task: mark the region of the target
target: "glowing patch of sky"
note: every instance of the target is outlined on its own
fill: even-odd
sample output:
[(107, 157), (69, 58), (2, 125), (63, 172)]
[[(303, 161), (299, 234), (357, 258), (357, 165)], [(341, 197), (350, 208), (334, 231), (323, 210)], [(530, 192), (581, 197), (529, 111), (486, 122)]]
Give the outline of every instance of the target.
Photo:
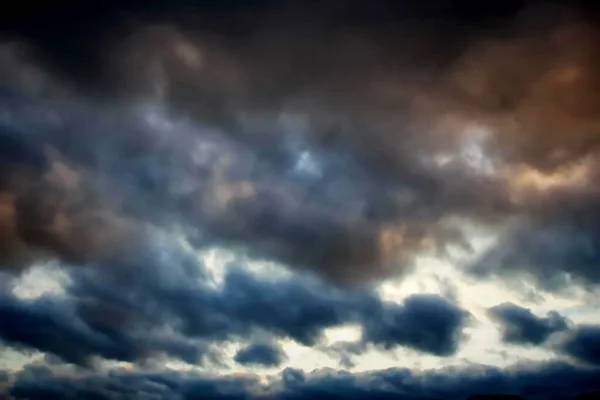
[(352, 324), (343, 326), (330, 328), (324, 331), (324, 336), (328, 344), (332, 344), (336, 342), (353, 342), (359, 340), (361, 336), (361, 327), (358, 325), (354, 325)]
[(489, 139), (491, 133), (483, 127), (474, 126), (465, 129), (458, 144), (458, 148), (456, 152), (443, 152), (430, 156), (423, 157), (425, 162), (431, 162), (438, 167), (442, 167), (450, 163), (457, 163), (461, 164), (477, 174), (482, 175), (494, 175), (497, 171), (492, 161), (486, 153), (485, 149), (486, 143)]
[(20, 349), (16, 350), (8, 347), (3, 347), (0, 343), (0, 370), (6, 369), (7, 370), (21, 370), (24, 366), (29, 364), (43, 356), (43, 353), (37, 352), (38, 351), (25, 352)]
[(46, 294), (60, 295), (64, 293), (64, 287), (69, 281), (68, 275), (51, 263), (37, 266), (30, 269), (19, 278), (13, 288), (13, 292), (18, 298), (25, 299), (34, 299)]
[(322, 171), (320, 166), (318, 162), (312, 154), (308, 151), (302, 151), (299, 155), (295, 164), (294, 168), (294, 172), (305, 176), (318, 178), (322, 175)]

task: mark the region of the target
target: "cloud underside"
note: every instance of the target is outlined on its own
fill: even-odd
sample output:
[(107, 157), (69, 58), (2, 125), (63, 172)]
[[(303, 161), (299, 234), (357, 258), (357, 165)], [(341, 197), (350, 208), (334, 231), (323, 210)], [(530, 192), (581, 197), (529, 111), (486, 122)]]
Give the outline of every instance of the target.
[(427, 398), (462, 399), (479, 394), (511, 394), (524, 396), (529, 399), (568, 399), (576, 394), (598, 390), (598, 372), (558, 362), (554, 363), (525, 365), (506, 370), (483, 366), (472, 366), (463, 370), (416, 373), (406, 369), (391, 369), (358, 374), (328, 370), (318, 370), (308, 373), (288, 368), (284, 370), (268, 384), (261, 383), (259, 377), (255, 375), (213, 377), (173, 372), (133, 372), (122, 370), (112, 370), (105, 374), (93, 374), (77, 371), (71, 371), (58, 374), (43, 366), (37, 365), (28, 366), (16, 376), (9, 393), (16, 398), (41, 399), (106, 399), (124, 396), (139, 399), (197, 399), (201, 398), (224, 399), (311, 399), (315, 398), (364, 399), (422, 399)]
[[(0, 299), (0, 338), (10, 344), (27, 346), (57, 355), (65, 361), (90, 367), (97, 358), (119, 361), (140, 362), (164, 355), (195, 365), (218, 362), (222, 355), (215, 349), (232, 341), (249, 340), (266, 335), (293, 340), (304, 346), (316, 346), (323, 342), (323, 332), (328, 328), (357, 324), (363, 329), (362, 337), (353, 344), (355, 353), (363, 353), (370, 345), (390, 349), (402, 346), (442, 357), (454, 355), (463, 339), (462, 330), (468, 321), (468, 313), (455, 304), (437, 295), (412, 295), (400, 303), (382, 301), (373, 291), (342, 291), (325, 285), (314, 279), (298, 276), (267, 280), (236, 266), (231, 267), (220, 286), (211, 285), (211, 281), (185, 271), (191, 260), (171, 257), (167, 265), (158, 264), (154, 254), (130, 262), (126, 275), (116, 277), (99, 270), (78, 270), (72, 273), (71, 282), (63, 295), (45, 295), (37, 299), (22, 300), (10, 295)], [(285, 360), (278, 348), (258, 342), (246, 349), (242, 349), (233, 360), (241, 364), (252, 363), (276, 365)]]
[[(231, 45), (239, 37), (216, 30), (212, 35), (199, 33), (173, 15), (163, 22), (136, 26), (129, 35), (96, 48), (90, 43), (88, 63), (101, 56), (107, 69), (104, 74), (56, 73), (35, 60), (51, 58), (62, 66), (61, 52), (48, 53), (25, 40), (6, 43), (2, 50), (4, 83), (0, 140), (2, 147), (1, 206), (4, 268), (21, 269), (40, 257), (58, 257), (73, 265), (112, 257), (122, 243), (139, 238), (142, 224), (181, 229), (198, 247), (221, 245), (296, 268), (308, 269), (337, 284), (354, 285), (410, 271), (415, 256), (470, 244), (464, 233), (465, 222), (507, 233), (469, 269), (479, 276), (525, 275), (550, 291), (573, 282), (595, 285), (598, 281), (598, 205), (597, 146), (597, 61), (593, 52), (598, 36), (593, 24), (552, 12), (546, 24), (528, 26), (530, 14), (503, 30), (503, 39), (473, 34), (462, 38), (467, 49), (441, 63), (431, 60), (436, 51), (434, 31), (399, 23), (398, 32), (376, 31), (360, 24), (354, 32), (337, 21), (335, 8), (331, 11), (331, 31), (303, 34), (287, 24), (267, 24), (241, 48)], [(104, 104), (92, 103), (82, 77), (104, 90)], [(139, 109), (139, 99), (162, 105)]]
[(511, 303), (504, 303), (493, 307), (487, 310), (491, 317), (500, 326), (503, 342), (513, 345), (524, 346), (544, 346), (563, 356), (567, 356), (581, 364), (596, 366), (600, 365), (600, 326), (588, 324), (574, 324), (569, 320), (556, 311), (551, 311), (544, 317), (537, 316), (530, 310)]
[(556, 312), (550, 312), (547, 317), (539, 317), (531, 312), (531, 310), (521, 307), (511, 303), (505, 303), (496, 306), (490, 309), (489, 313), (493, 319), (497, 321), (503, 327), (503, 339), (505, 342), (525, 345), (541, 345), (553, 334), (559, 332), (566, 331), (569, 325), (569, 321)]
[[(437, 20), (434, 27), (409, 21), (345, 24), (352, 10), (326, 6), (305, 13), (276, 8), (258, 18), (239, 16), (239, 30), (199, 24), (177, 9), (160, 17), (108, 23), (101, 33), (88, 31), (70, 52), (65, 52), (58, 37), (19, 32), (0, 46), (0, 341), (23, 352), (35, 349), (81, 367), (97, 369), (101, 359), (142, 365), (165, 356), (194, 365), (282, 366), (290, 360), (278, 341), (285, 338), (345, 360), (374, 348), (390, 352), (401, 347), (439, 357), (453, 357), (467, 338), (464, 330), (474, 319), (458, 302), (436, 294), (412, 294), (399, 303), (383, 299), (374, 288), (388, 278), (407, 278), (417, 267), (419, 257), (432, 256), (454, 263), (458, 275), (505, 284), (524, 279), (539, 291), (595, 290), (600, 282), (600, 155), (598, 30), (593, 22), (562, 9), (527, 10), (492, 33), (459, 29), (455, 21)], [(287, 368), (274, 386), (280, 398), (334, 397), (346, 391), (351, 398), (391, 398), (394, 394), (447, 397), (488, 389), (536, 396), (541, 380), (557, 382), (555, 394), (575, 386), (596, 389), (597, 371), (559, 362), (508, 371), (485, 368), (466, 372), (417, 375), (401, 369), (353, 375), (340, 372), (306, 374)], [(35, 367), (24, 371), (10, 387), (16, 398), (70, 398), (115, 393), (164, 398), (240, 398), (261, 389), (255, 378), (200, 378), (174, 374), (117, 373), (83, 376), (81, 370), (66, 377)], [(598, 331), (593, 325), (575, 325), (556, 312), (542, 318), (525, 308), (506, 302), (487, 311), (510, 345), (548, 346), (559, 355), (586, 365), (600, 365)], [(12, 287), (26, 271), (41, 265), (55, 265), (68, 277), (63, 293), (20, 299)], [(325, 345), (324, 330), (349, 325), (360, 327), (360, 337), (353, 342)], [(216, 248), (232, 257), (217, 272), (205, 256)], [(479, 254), (474, 228), (496, 238)], [(232, 342), (246, 343), (230, 360), (221, 349)], [(264, 263), (267, 274), (251, 271), (254, 264)]]

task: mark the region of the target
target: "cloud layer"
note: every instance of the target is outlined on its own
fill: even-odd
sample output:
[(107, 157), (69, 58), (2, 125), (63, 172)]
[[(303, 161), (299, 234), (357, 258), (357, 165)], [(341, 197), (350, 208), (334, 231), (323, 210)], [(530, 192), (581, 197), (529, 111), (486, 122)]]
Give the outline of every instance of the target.
[[(193, 30), (182, 15), (171, 15), (162, 23), (139, 23), (119, 41), (104, 33), (106, 45), (89, 47), (83, 66), (102, 56), (106, 70), (92, 75), (111, 103), (130, 103), (141, 96), (164, 105), (156, 109), (137, 110), (100, 106), (81, 99), (81, 78), (89, 68), (71, 76), (52, 75), (36, 63), (30, 45), (6, 44), (6, 79), (13, 82), (26, 67), (39, 72), (44, 82), (73, 87), (71, 94), (48, 92), (49, 100), (7, 92), (2, 95), (7, 117), (3, 120), (8, 162), (5, 212), (17, 219), (18, 232), (5, 232), (12, 252), (19, 247), (56, 252), (66, 260), (79, 262), (105, 254), (112, 242), (120, 242), (125, 218), (195, 230), (199, 240), (233, 247), (294, 267), (307, 268), (336, 283), (353, 284), (408, 271), (416, 255), (466, 244), (459, 220), (496, 228), (510, 223), (509, 235), (472, 267), (479, 275), (524, 273), (552, 290), (568, 279), (594, 284), (596, 236), (593, 210), (597, 202), (595, 113), (597, 106), (594, 48), (598, 35), (591, 21), (550, 9), (527, 11), (493, 35), (458, 34), (450, 19), (440, 26), (465, 50), (458, 54), (438, 49), (435, 29), (403, 22), (395, 29), (372, 30), (368, 17), (353, 30), (338, 19), (355, 9), (323, 6), (315, 11), (332, 25), (328, 32), (316, 14), (291, 24), (286, 9), (272, 8), (241, 47), (234, 47), (238, 32), (223, 32), (214, 25), (212, 34)], [(108, 218), (119, 219), (109, 226), (93, 227), (111, 237), (87, 238), (86, 228)], [(78, 184), (50, 177), (58, 169), (72, 169)], [(62, 64), (64, 54), (50, 46), (38, 50)], [(45, 146), (59, 152), (61, 160), (47, 159)], [(52, 206), (33, 201), (54, 192)], [(567, 238), (549, 251), (540, 250), (557, 238)], [(25, 170), (36, 184), (22, 189)], [(49, 227), (62, 214), (62, 229)], [(7, 254), (7, 264), (25, 255)], [(42, 207), (48, 222), (39, 224)], [(72, 204), (77, 198), (95, 205)], [(116, 197), (118, 204), (102, 204)], [(83, 206), (84, 216), (73, 210)]]
[[(597, 390), (599, 327), (593, 323), (575, 323), (555, 310), (543, 317), (506, 299), (478, 317), (466, 308), (470, 298), (416, 290), (400, 299), (383, 295), (381, 282), (406, 282), (429, 257), (452, 266), (456, 277), (512, 289), (519, 282), (542, 294), (582, 293), (593, 296), (600, 282), (600, 238), (599, 33), (594, 15), (550, 2), (524, 8), (519, 1), (476, 6), (441, 1), (399, 5), (384, 1), (375, 7), (357, 2), (218, 4), (184, 2), (115, 8), (108, 2), (92, 15), (74, 5), (32, 13), (30, 24), (9, 24), (0, 41), (0, 289), (0, 341), (23, 354), (34, 351), (44, 354), (47, 366), (30, 365), (0, 381), (0, 390), (17, 398), (374, 398), (462, 398), (482, 391), (561, 399), (574, 394), (572, 388)], [(320, 369), (310, 373), (288, 368), (271, 376), (209, 376), (180, 372), (147, 372), (154, 366), (171, 362), (218, 371), (246, 365), (261, 371), (288, 367), (292, 360), (282, 342), (337, 358), (345, 367), (366, 353), (407, 351), (443, 361), (459, 354), (471, 328), (495, 322), (505, 344), (551, 351), (555, 360), (503, 368), (482, 367), (424, 372), (396, 369), (356, 373)], [(17, 293), (16, 286), (30, 270), (51, 266), (63, 272), (66, 282), (59, 292), (28, 298)], [(327, 340), (328, 330), (352, 326), (359, 331), (354, 340)], [(128, 363), (132, 370), (105, 370), (110, 362)], [(481, 249), (482, 236), (492, 240)], [(210, 259), (213, 251), (226, 261)]]
[(530, 399), (570, 399), (574, 394), (598, 389), (598, 372), (561, 363), (546, 364), (522, 366), (506, 371), (488, 367), (474, 366), (462, 371), (419, 374), (406, 369), (393, 369), (363, 374), (318, 370), (308, 374), (292, 369), (285, 369), (270, 385), (264, 386), (252, 373), (242, 377), (226, 376), (222, 377), (202, 376), (172, 372), (159, 373), (147, 372), (134, 373), (121, 370), (113, 370), (103, 374), (89, 374), (78, 372), (64, 372), (58, 375), (44, 366), (32, 365), (24, 369), (15, 379), (11, 394), (17, 398), (43, 399), (47, 398), (64, 399), (76, 397), (81, 399), (94, 398), (104, 399), (130, 396), (134, 398), (189, 399), (203, 398), (226, 399), (298, 399), (325, 398), (385, 399), (398, 398), (412, 400), (428, 398), (464, 399), (473, 394), (516, 394), (525, 396)]

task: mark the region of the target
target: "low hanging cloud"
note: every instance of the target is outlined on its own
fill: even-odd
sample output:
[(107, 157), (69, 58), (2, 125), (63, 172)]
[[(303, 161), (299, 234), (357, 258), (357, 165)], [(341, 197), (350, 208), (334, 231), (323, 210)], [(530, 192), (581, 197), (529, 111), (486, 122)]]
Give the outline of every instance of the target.
[[(183, 338), (204, 343), (251, 339), (256, 335), (268, 334), (278, 338), (288, 338), (306, 346), (322, 347), (324, 329), (358, 323), (363, 328), (363, 337), (355, 345), (364, 351), (367, 344), (380, 345), (388, 349), (403, 346), (442, 357), (450, 356), (456, 352), (464, 339), (462, 330), (470, 321), (468, 313), (455, 304), (436, 295), (415, 295), (409, 297), (402, 303), (384, 301), (371, 290), (342, 291), (328, 286), (311, 277), (295, 276), (266, 279), (238, 267), (230, 267), (221, 284), (215, 287), (208, 272), (200, 270), (193, 255), (175, 251), (170, 247), (164, 247), (162, 261), (156, 256), (141, 257), (122, 268), (113, 267), (107, 275), (105, 268), (73, 270), (66, 300), (79, 310), (86, 311), (79, 316), (92, 329), (105, 326), (128, 337), (151, 332), (153, 327), (176, 333)], [(104, 317), (98, 321), (96, 315)]]
[(118, 253), (125, 243), (132, 248), (138, 236), (142, 237), (142, 231), (130, 217), (119, 215), (113, 204), (99, 192), (86, 175), (87, 171), (60, 156), (53, 147), (46, 145), (49, 138), (41, 137), (35, 129), (37, 124), (47, 124), (49, 130), (57, 129), (57, 116), (52, 114), (52, 110), (31, 110), (35, 113), (47, 111), (46, 117), (30, 119), (22, 115), (16, 115), (12, 112), (11, 95), (3, 94), (4, 115), (0, 137), (2, 145), (2, 177), (0, 181), (0, 210), (1, 215), (0, 234), (2, 238), (0, 269), (20, 270), (40, 261), (57, 258), (71, 265), (81, 264), (91, 260), (106, 260)]
[(573, 329), (562, 342), (560, 345), (561, 350), (566, 354), (584, 363), (597, 366), (600, 365), (600, 326), (596, 325), (580, 325)]
[(526, 345), (541, 345), (554, 333), (566, 331), (569, 327), (570, 323), (567, 319), (555, 311), (551, 312), (545, 317), (539, 317), (530, 310), (511, 303), (505, 303), (493, 307), (488, 310), (489, 316), (499, 324), (502, 330), (502, 340), (508, 343)]
[(469, 320), (468, 314), (458, 306), (439, 296), (425, 295), (413, 295), (405, 300), (401, 307), (394, 306), (389, 307), (384, 306), (382, 315), (370, 314), (371, 320), (364, 325), (364, 342), (379, 345), (388, 350), (399, 345), (405, 345), (417, 350), (440, 356), (448, 356), (456, 353), (460, 344), (464, 338), (461, 327), (467, 324)]
[[(460, 268), (480, 279), (527, 280), (540, 290), (595, 289), (600, 281), (597, 266), (600, 252), (599, 215), (599, 34), (596, 21), (572, 8), (548, 4), (505, 12), (476, 27), (467, 12), (459, 18), (441, 12), (456, 7), (441, 0), (431, 17), (427, 6), (385, 2), (372, 6), (329, 1), (301, 6), (258, 2), (253, 5), (157, 4), (146, 8), (105, 6), (93, 16), (73, 5), (50, 10), (35, 24), (13, 24), (0, 43), (0, 271), (10, 278), (0, 294), (0, 339), (13, 348), (42, 351), (79, 366), (97, 367), (96, 359), (134, 364), (133, 371), (55, 376), (55, 369), (27, 368), (6, 386), (15, 398), (113, 397), (127, 394), (144, 398), (308, 398), (346, 395), (353, 398), (463, 398), (478, 392), (510, 392), (532, 398), (550, 398), (539, 388), (541, 382), (557, 382), (551, 394), (571, 397), (573, 388), (598, 390), (595, 326), (572, 326), (558, 313), (543, 318), (513, 304), (489, 309), (508, 343), (547, 346), (583, 367), (558, 362), (503, 370), (484, 367), (457, 373), (417, 373), (400, 369), (357, 374), (321, 370), (310, 374), (288, 369), (267, 389), (254, 377), (201, 377), (175, 373), (144, 374), (139, 367), (160, 358), (175, 358), (192, 365), (209, 366), (231, 362), (285, 365), (276, 341), (285, 339), (344, 358), (359, 355), (374, 347), (393, 351), (400, 346), (442, 358), (457, 354), (471, 318), (461, 305), (437, 295), (412, 294), (400, 302), (385, 301), (374, 289), (381, 279), (410, 275), (423, 255), (444, 258), (459, 248), (465, 253), (473, 250), (468, 232), (473, 225), (500, 237), (481, 255)], [(46, 261), (56, 263), (70, 278), (63, 292), (25, 301), (12, 293), (13, 278)], [(326, 329), (352, 324), (363, 330), (359, 340), (327, 347), (322, 340)], [(200, 260), (201, 253), (218, 247), (235, 258), (216, 274)], [(250, 272), (249, 262), (274, 262), (286, 275), (267, 278)], [(247, 347), (226, 361), (218, 348), (234, 340)], [(271, 348), (257, 340), (272, 337)]]
[(493, 307), (488, 310), (490, 317), (498, 323), (502, 331), (502, 338), (504, 342), (516, 345), (531, 346), (547, 346), (560, 354), (565, 355), (578, 362), (589, 365), (597, 365), (600, 361), (598, 357), (600, 349), (600, 326), (589, 324), (575, 324), (555, 311), (550, 311), (546, 317), (539, 317), (529, 310), (511, 303), (505, 303)]
[(598, 267), (598, 245), (600, 236), (597, 227), (598, 221), (596, 209), (598, 197), (596, 192), (595, 181), (582, 181), (579, 187), (573, 188), (572, 193), (556, 193), (556, 204), (545, 205), (542, 213), (511, 229), (507, 235), (501, 239), (499, 244), (481, 257), (473, 267), (473, 271), (479, 276), (511, 276), (516, 274), (531, 278), (542, 288), (550, 290), (560, 290), (576, 285), (588, 288), (596, 286), (599, 282)]
[[(526, 10), (499, 30), (500, 36), (458, 31), (450, 19), (439, 24), (451, 46), (440, 50), (440, 33), (425, 24), (418, 27), (407, 21), (390, 26), (376, 8), (370, 11), (387, 29), (375, 31), (367, 21), (353, 29), (340, 22), (340, 15), (354, 15), (355, 8), (326, 4), (298, 17), (314, 29), (309, 32), (291, 21), (287, 8), (258, 9), (264, 17), (252, 21), (252, 12), (235, 15), (257, 33), (245, 36), (223, 31), (214, 21), (201, 30), (174, 9), (162, 19), (123, 24), (126, 35), (98, 31), (77, 63), (68, 63), (64, 53), (51, 46), (36, 48), (35, 43), (46, 40), (34, 35), (26, 46), (5, 45), (3, 74), (8, 85), (24, 69), (39, 71), (50, 89), (40, 92), (15, 83), (3, 96), (5, 138), (21, 147), (22, 159), (14, 161), (15, 154), (3, 155), (13, 165), (2, 180), (22, 182), (15, 170), (43, 169), (31, 178), (46, 194), (48, 173), (57, 167), (43, 163), (44, 148), (54, 149), (83, 184), (63, 196), (87, 202), (89, 189), (107, 206), (80, 205), (87, 210), (83, 216), (71, 204), (43, 205), (51, 220), (61, 218), (65, 227), (15, 234), (11, 219), (27, 220), (26, 211), (16, 213), (10, 199), (16, 197), (36, 211), (38, 194), (6, 187), (6, 235), (18, 247), (55, 254), (74, 264), (115, 252), (113, 243), (123, 242), (123, 222), (105, 222), (104, 213), (114, 213), (112, 219), (179, 229), (194, 237), (198, 246), (221, 245), (296, 268), (307, 268), (338, 284), (356, 284), (410, 271), (414, 257), (456, 245), (468, 247), (459, 220), (495, 227), (517, 219), (515, 231), (479, 260), (473, 270), (481, 275), (526, 272), (531, 278), (556, 282), (566, 276), (594, 285), (593, 252), (580, 252), (580, 241), (596, 247), (591, 211), (596, 203), (597, 182), (592, 173), (596, 157), (596, 44), (599, 36), (593, 22), (559, 7)], [(545, 232), (585, 238), (563, 246), (562, 253), (542, 260)], [(590, 165), (577, 184), (567, 184), (564, 170), (576, 165)], [(5, 264), (30, 254), (30, 250), (7, 255)], [(104, 105), (92, 99), (91, 88), (104, 99)], [(43, 64), (64, 66), (66, 75)], [(153, 108), (131, 105), (145, 102), (159, 104)]]
[(265, 342), (255, 342), (239, 350), (233, 359), (238, 363), (244, 365), (260, 365), (270, 367), (275, 367), (281, 365), (288, 358), (286, 353), (278, 344)]
[[(257, 256), (279, 260), (293, 267), (309, 268), (332, 280), (354, 282), (388, 274), (402, 264), (402, 252), (410, 253), (423, 246), (425, 239), (444, 234), (444, 229), (432, 226), (406, 228), (382, 216), (370, 215), (369, 207), (388, 200), (361, 192), (358, 188), (373, 186), (367, 179), (351, 184), (352, 175), (343, 172), (331, 181), (316, 181), (310, 189), (300, 180), (289, 179), (293, 171), (278, 171), (261, 160), (252, 148), (247, 149), (205, 127), (171, 120), (159, 110), (143, 109), (129, 117), (101, 120), (99, 115), (86, 110), (39, 105), (32, 101), (20, 103), (12, 97), (10, 129), (27, 131), (13, 135), (31, 135), (33, 151), (43, 143), (53, 146), (69, 160), (84, 171), (78, 175), (62, 163), (32, 179), (40, 179), (40, 190), (46, 190), (45, 181), (61, 173), (56, 179), (70, 179), (75, 182), (56, 182), (70, 186), (57, 193), (69, 199), (58, 199), (48, 209), (46, 219), (82, 218), (80, 230), (75, 229), (79, 220), (63, 222), (69, 230), (65, 233), (47, 228), (38, 233), (26, 231), (28, 238), (17, 237), (13, 240), (32, 244), (33, 249), (50, 250), (68, 262), (81, 263), (99, 258), (103, 247), (137, 239), (133, 237), (124, 239), (129, 224), (138, 229), (146, 223), (179, 227), (190, 231), (197, 246), (220, 245), (236, 247)], [(95, 210), (97, 200), (85, 192), (87, 185), (99, 192), (97, 198), (114, 198), (107, 211)], [(20, 192), (8, 187), (9, 195), (24, 197), (22, 203), (40, 201), (41, 193)], [(60, 124), (53, 126), (46, 115), (59, 114)], [(136, 142), (145, 138), (160, 141), (139, 147)], [(170, 134), (182, 137), (175, 142), (166, 141)], [(7, 218), (16, 213), (9, 202)], [(85, 214), (81, 215), (66, 207), (78, 207)], [(13, 218), (26, 219), (26, 209)], [(91, 139), (79, 143), (74, 134)], [(94, 232), (99, 232), (80, 245), (76, 240), (85, 240)], [(44, 192), (44, 201), (52, 201), (49, 193)], [(10, 177), (17, 176), (10, 170), (6, 170)], [(293, 160), (295, 149), (288, 156)], [(109, 215), (111, 205), (115, 216)], [(353, 197), (351, 204), (343, 203)], [(160, 163), (156, 157), (166, 158)]]
[(598, 371), (559, 362), (516, 366), (507, 371), (487, 366), (475, 366), (453, 371), (443, 369), (427, 373), (415, 373), (407, 369), (398, 368), (354, 374), (323, 369), (307, 373), (289, 368), (284, 369), (268, 386), (262, 386), (257, 375), (213, 377), (215, 376), (173, 372), (133, 372), (116, 369), (104, 374), (95, 374), (76, 372), (58, 374), (43, 366), (30, 365), (17, 375), (7, 392), (17, 398), (41, 399), (54, 398), (58, 399), (79, 398), (110, 398), (127, 395), (144, 398), (187, 399), (203, 398), (226, 399), (306, 399), (330, 397), (365, 399), (379, 399), (400, 398), (414, 400), (426, 398), (465, 399), (474, 394), (497, 395), (510, 393), (534, 400), (551, 399), (570, 399), (580, 393), (598, 391)]
[[(203, 268), (195, 254), (175, 245), (172, 239), (151, 247), (127, 260), (121, 259), (109, 266), (73, 269), (69, 275), (69, 281), (63, 294), (48, 294), (33, 300), (24, 300), (9, 296), (0, 301), (0, 314), (4, 316), (0, 329), (0, 337), (8, 345), (55, 354), (65, 361), (91, 367), (95, 358), (140, 363), (165, 355), (195, 365), (226, 362), (213, 345), (225, 344), (231, 341), (251, 341), (250, 347), (236, 355), (234, 361), (251, 362), (253, 354), (275, 356), (279, 339), (290, 339), (302, 345), (329, 352), (323, 344), (325, 329), (358, 323), (364, 334), (354, 345), (358, 354), (364, 353), (371, 344), (392, 350), (402, 346), (440, 357), (450, 357), (458, 351), (465, 338), (463, 330), (470, 322), (469, 314), (456, 304), (436, 295), (415, 295), (407, 297), (402, 303), (384, 301), (372, 290), (342, 290), (327, 285), (311, 276), (293, 275), (267, 279), (236, 265), (228, 267), (222, 283), (215, 285), (209, 269)], [(256, 336), (273, 336), (273, 352), (260, 344), (252, 345)], [(277, 359), (282, 362), (286, 359), (281, 355)]]
[(206, 343), (192, 343), (184, 338), (157, 333), (140, 332), (134, 333), (125, 325), (114, 321), (108, 322), (109, 315), (107, 310), (102, 310), (102, 321), (95, 320), (74, 307), (84, 308), (85, 304), (74, 303), (65, 299), (48, 297), (27, 301), (4, 297), (0, 302), (0, 313), (2, 320), (0, 327), (0, 337), (5, 345), (11, 345), (18, 349), (33, 350), (56, 355), (66, 362), (88, 367), (94, 367), (94, 358), (130, 362), (140, 362), (153, 356), (163, 354), (180, 359), (191, 364), (202, 364), (204, 359), (210, 359), (211, 355), (209, 347)]

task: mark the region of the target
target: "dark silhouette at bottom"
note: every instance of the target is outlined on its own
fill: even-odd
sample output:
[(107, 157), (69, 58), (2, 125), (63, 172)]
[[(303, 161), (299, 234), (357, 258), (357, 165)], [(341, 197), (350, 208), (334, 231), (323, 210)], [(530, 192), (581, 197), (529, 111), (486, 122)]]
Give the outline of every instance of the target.
[(600, 392), (590, 392), (592, 393), (587, 393), (581, 394), (573, 398), (572, 400), (600, 400)]
[[(474, 395), (467, 398), (466, 400), (527, 400), (525, 397), (517, 395), (503, 394), (497, 394), (493, 395)], [(575, 396), (570, 400), (600, 400), (600, 392), (592, 392), (590, 393), (586, 393)]]

